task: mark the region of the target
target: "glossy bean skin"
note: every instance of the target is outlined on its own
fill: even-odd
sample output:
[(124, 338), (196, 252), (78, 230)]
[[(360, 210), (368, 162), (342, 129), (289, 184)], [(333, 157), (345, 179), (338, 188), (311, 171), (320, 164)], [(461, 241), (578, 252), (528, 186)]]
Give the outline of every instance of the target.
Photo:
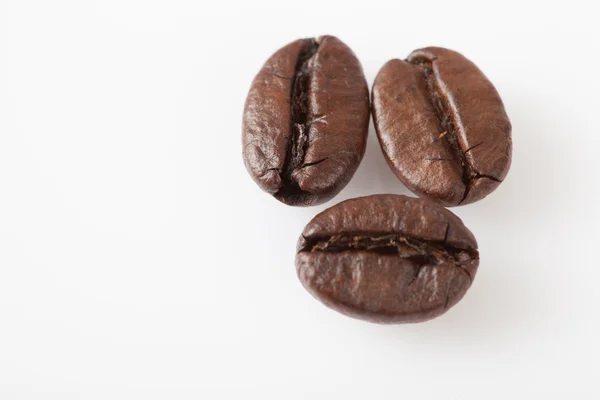
[(350, 48), (334, 36), (324, 36), (314, 39), (301, 39), (284, 46), (270, 57), (255, 78), (251, 86), (244, 109), (242, 134), (244, 164), (254, 181), (265, 191), (283, 203), (296, 206), (308, 206), (320, 204), (332, 198), (342, 190), (350, 180), (361, 161), (365, 151), (370, 109), (368, 88), (360, 63)]
[(459, 53), (447, 49), (432, 47), (415, 51), (405, 60), (394, 59), (386, 63), (379, 72), (374, 83), (372, 93), (373, 114), (376, 131), (386, 160), (397, 177), (414, 193), (438, 201), (446, 206), (466, 205), (482, 199), (495, 190), (505, 178), (510, 167), (512, 154), (511, 124), (505, 111), (503, 103), (494, 86), (472, 62)]
[(397, 195), (374, 195), (345, 201), (318, 214), (304, 229), (297, 244), (296, 269), (301, 283), (313, 296), (329, 307), (349, 316), (377, 323), (410, 323), (426, 321), (443, 314), (463, 297), (473, 282), (479, 263), (479, 255), (475, 238), (458, 217), (434, 201)]

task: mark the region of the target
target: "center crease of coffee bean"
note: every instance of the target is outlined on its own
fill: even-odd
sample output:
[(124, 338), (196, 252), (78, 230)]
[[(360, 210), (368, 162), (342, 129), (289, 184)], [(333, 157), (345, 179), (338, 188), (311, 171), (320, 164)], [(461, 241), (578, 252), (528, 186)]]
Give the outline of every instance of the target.
[(468, 196), (470, 192), (472, 181), (479, 178), (486, 178), (498, 182), (502, 181), (490, 175), (482, 174), (475, 170), (466, 157), (467, 153), (483, 143), (478, 143), (463, 151), (458, 138), (456, 130), (455, 122), (452, 118), (450, 108), (445, 103), (433, 69), (432, 61), (424, 58), (418, 58), (409, 61), (423, 70), (430, 102), (434, 108), (434, 113), (440, 124), (442, 132), (438, 138), (446, 141), (451, 149), (458, 159), (462, 173), (462, 181), (465, 187), (465, 190), (459, 204), (463, 203)]
[(304, 158), (308, 149), (309, 143), (308, 131), (309, 127), (309, 96), (310, 78), (314, 57), (319, 47), (317, 40), (312, 39), (305, 44), (298, 57), (292, 85), (290, 100), (291, 113), (290, 136), (287, 146), (284, 164), (280, 174), (282, 186), (274, 196), (285, 198), (299, 202), (303, 202), (305, 198), (310, 196), (310, 193), (303, 191), (293, 176), (294, 171), (300, 168), (320, 163), (325, 160), (304, 164)]
[(447, 236), (444, 241), (432, 241), (407, 236), (400, 234), (341, 234), (319, 239), (308, 239), (301, 252), (329, 252), (366, 251), (381, 254), (397, 255), (401, 258), (408, 259), (418, 265), (437, 265), (443, 263), (448, 263), (457, 267), (461, 267), (471, 260), (478, 257), (477, 250), (461, 249), (446, 243)]

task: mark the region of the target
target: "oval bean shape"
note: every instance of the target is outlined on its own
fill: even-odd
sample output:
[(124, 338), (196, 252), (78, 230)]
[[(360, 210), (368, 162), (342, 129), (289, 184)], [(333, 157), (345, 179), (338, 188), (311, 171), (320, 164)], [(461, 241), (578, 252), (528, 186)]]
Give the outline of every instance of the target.
[(244, 163), (251, 176), (262, 189), (288, 205), (303, 206), (316, 205), (331, 199), (345, 187), (358, 167), (365, 151), (370, 109), (368, 88), (360, 63), (350, 48), (334, 36), (324, 36), (316, 39), (302, 39), (292, 42), (275, 53), (268, 59), (253, 81), (245, 105), (242, 134)]
[(421, 322), (441, 315), (460, 300), (471, 285), (479, 264), (479, 256), (475, 238), (458, 217), (438, 204), (428, 200), (396, 195), (374, 195), (345, 201), (320, 213), (305, 227), (297, 245), (296, 266), (298, 277), (305, 288), (316, 298), (329, 307), (349, 316), (379, 323), (406, 323)]
[(418, 195), (434, 199), (447, 206), (465, 205), (480, 200), (495, 190), (508, 173), (512, 153), (511, 124), (506, 114), (502, 100), (492, 84), (474, 64), (459, 53), (441, 48), (431, 47), (415, 51), (404, 61), (396, 59), (387, 62), (380, 70), (373, 85), (372, 98), (374, 121), (379, 141), (388, 164), (399, 179), (412, 191)]

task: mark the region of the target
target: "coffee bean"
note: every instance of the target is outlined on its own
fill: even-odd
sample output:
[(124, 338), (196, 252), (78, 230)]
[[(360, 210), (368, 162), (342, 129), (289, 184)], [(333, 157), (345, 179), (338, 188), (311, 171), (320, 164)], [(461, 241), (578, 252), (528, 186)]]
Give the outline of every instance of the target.
[(404, 61), (396, 59), (387, 62), (378, 73), (373, 88), (373, 114), (376, 129), (382, 149), (389, 165), (400, 180), (414, 193), (437, 200), (447, 206), (463, 205), (480, 200), (495, 190), (508, 173), (512, 154), (511, 126), (500, 97), (493, 85), (473, 63), (457, 52), (441, 48), (432, 47), (415, 51)]
[(438, 204), (428, 200), (396, 195), (374, 195), (345, 201), (318, 214), (305, 228), (297, 244), (296, 267), (300, 281), (311, 294), (328, 306), (346, 315), (379, 323), (397, 323), (420, 322), (439, 316), (459, 301), (470, 287), (479, 263), (476, 239), (458, 217)]
[(245, 164), (251, 176), (262, 189), (284, 203), (299, 206), (306, 206), (320, 204), (332, 198), (343, 189), (352, 177), (364, 155), (370, 112), (368, 89), (360, 63), (350, 48), (334, 36), (325, 36), (315, 39), (303, 39), (292, 42), (272, 55), (254, 79), (246, 101), (243, 119), (243, 155)]

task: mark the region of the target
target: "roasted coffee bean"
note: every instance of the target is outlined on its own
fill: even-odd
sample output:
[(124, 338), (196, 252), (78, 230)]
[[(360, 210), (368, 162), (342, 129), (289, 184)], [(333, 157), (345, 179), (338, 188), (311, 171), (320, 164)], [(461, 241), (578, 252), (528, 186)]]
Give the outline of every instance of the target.
[(414, 193), (436, 200), (447, 206), (463, 205), (480, 200), (495, 190), (508, 173), (512, 154), (511, 126), (500, 97), (493, 85), (473, 63), (457, 52), (441, 48), (432, 47), (415, 51), (404, 61), (396, 59), (387, 62), (378, 73), (372, 91), (374, 120), (381, 147), (389, 165), (398, 178)]
[(284, 203), (299, 206), (306, 206), (320, 204), (332, 198), (343, 189), (352, 177), (364, 155), (370, 112), (368, 88), (360, 63), (350, 48), (334, 36), (325, 36), (315, 39), (303, 39), (292, 42), (272, 55), (254, 79), (246, 101), (243, 119), (243, 152), (244, 162), (251, 176), (262, 189)]
[(345, 201), (318, 214), (305, 228), (297, 244), (296, 267), (300, 281), (311, 294), (326, 305), (346, 315), (379, 323), (399, 323), (420, 322), (439, 316), (459, 301), (470, 287), (479, 263), (476, 239), (458, 217), (438, 204), (429, 200), (396, 195), (374, 195)]

